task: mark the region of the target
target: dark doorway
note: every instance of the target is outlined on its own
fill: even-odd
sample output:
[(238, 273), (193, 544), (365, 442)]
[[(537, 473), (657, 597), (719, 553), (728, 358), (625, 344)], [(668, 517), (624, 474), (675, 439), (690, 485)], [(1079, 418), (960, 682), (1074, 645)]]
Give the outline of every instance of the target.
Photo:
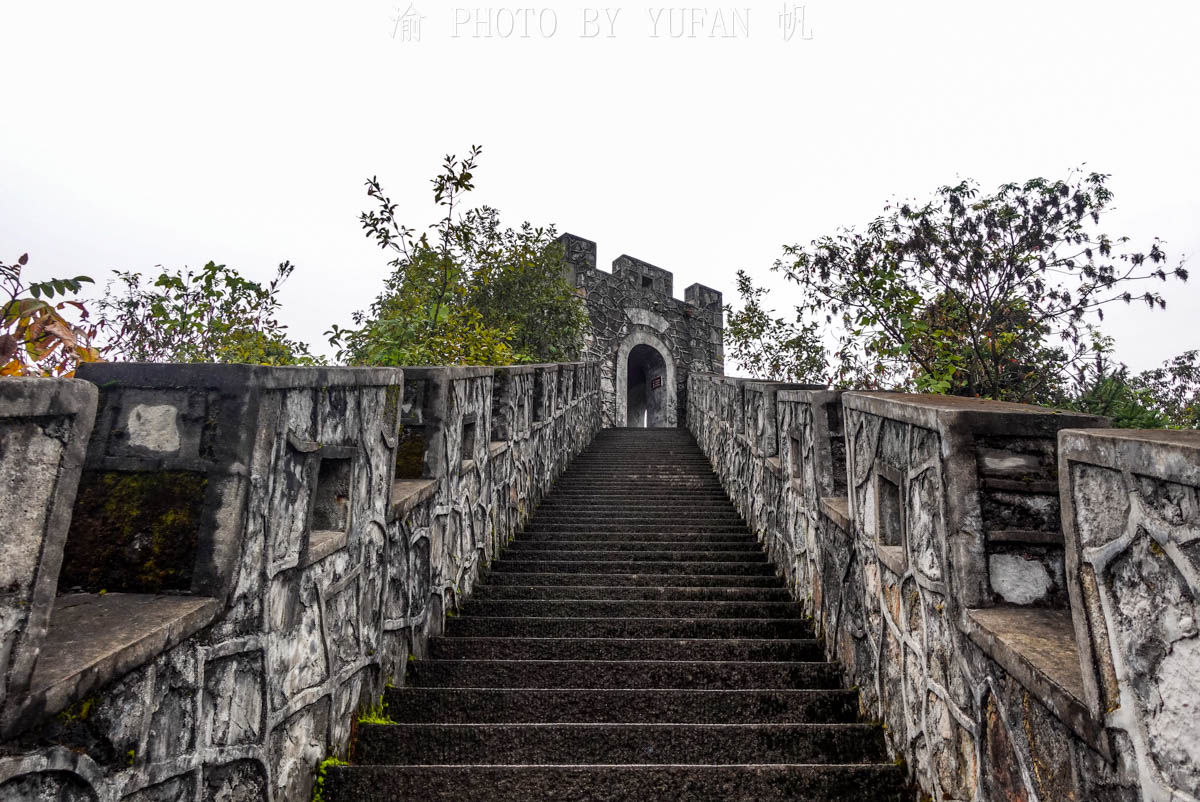
[(667, 394), (671, 390), (668, 386), (666, 364), (663, 355), (651, 345), (639, 344), (630, 351), (627, 366), (627, 427), (657, 427), (666, 425)]

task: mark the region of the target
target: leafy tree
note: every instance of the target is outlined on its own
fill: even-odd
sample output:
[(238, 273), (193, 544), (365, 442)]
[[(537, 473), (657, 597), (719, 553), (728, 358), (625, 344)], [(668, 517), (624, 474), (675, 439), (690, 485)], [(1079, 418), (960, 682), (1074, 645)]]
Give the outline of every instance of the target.
[[(28, 263), (28, 254), (24, 254), (11, 264), (0, 263), (0, 376), (72, 376), (77, 363), (99, 361), (101, 352), (91, 344), (98, 328), (89, 321), (89, 312), (84, 303), (78, 300), (68, 300), (66, 296), (77, 294), (85, 283), (92, 283), (92, 279), (86, 276), (51, 279), (47, 281), (26, 283), (21, 274)], [(78, 322), (72, 322), (71, 317), (78, 318)]]
[(116, 272), (115, 286), (111, 281), (100, 304), (102, 326), (111, 333), (110, 352), (118, 358), (137, 362), (240, 363), (271, 365), (310, 365), (319, 363), (304, 344), (286, 337), (286, 327), (276, 319), (280, 304), (277, 293), (295, 268), (287, 261), (279, 265), (275, 277), (266, 285), (242, 277), (236, 269), (209, 261), (201, 270), (164, 270), (149, 283), (137, 272)]
[(1070, 397), (1059, 402), (1061, 406), (1074, 410), (1108, 417), (1115, 426), (1122, 428), (1163, 428), (1170, 425), (1170, 420), (1156, 408), (1157, 403), (1152, 393), (1140, 383), (1137, 377), (1132, 377), (1126, 365), (1112, 362), (1111, 357), (1112, 338), (1099, 338), (1096, 344), (1094, 358), (1078, 366)]
[(730, 355), (753, 377), (783, 381), (825, 383), (828, 366), (818, 326), (815, 322), (804, 323), (774, 316), (774, 312), (764, 307), (763, 300), (768, 290), (754, 285), (745, 270), (738, 270), (737, 285), (742, 304), (741, 308), (726, 304), (725, 340), (730, 346)]
[(941, 188), (934, 199), (923, 204), (891, 203), (864, 230), (844, 229), (804, 246), (789, 246), (774, 267), (803, 290), (797, 312), (800, 325), (818, 322), (833, 343), (834, 382), (846, 387), (911, 389), (1029, 402), (1054, 402), (1068, 391), (1073, 370), (1091, 356), (1105, 305), (1140, 300), (1152, 308), (1166, 307), (1162, 295), (1139, 284), (1188, 278), (1184, 268), (1165, 269), (1166, 256), (1156, 239), (1146, 251), (1128, 250), (1128, 237), (1115, 238), (1097, 229), (1113, 199), (1105, 174), (1072, 172), (1066, 180), (1033, 179), (1022, 184), (1010, 183), (985, 196), (972, 180)]
[(571, 360), (580, 354), (588, 319), (579, 298), (564, 279), (564, 254), (553, 227), (541, 228), (525, 223), (516, 229), (502, 227), (497, 210), (487, 205), (461, 212), (465, 194), (474, 189), (473, 175), (481, 149), (474, 146), (463, 160), (448, 155), (433, 182), (435, 204), (443, 210), (441, 218), (421, 234), (396, 220), (396, 207), (375, 177), (366, 182), (368, 196), (378, 204), (377, 209), (363, 212), (359, 218), (365, 233), (394, 258), (388, 262), (393, 271), (369, 311), (354, 313), (354, 329), (331, 328), (328, 333), (340, 359), (355, 364), (392, 365), (450, 364), (488, 365)]
[(1176, 428), (1200, 428), (1200, 351), (1190, 350), (1167, 361), (1162, 367), (1141, 373), (1132, 382), (1149, 399), (1148, 404), (1153, 411), (1164, 418), (1169, 426)]

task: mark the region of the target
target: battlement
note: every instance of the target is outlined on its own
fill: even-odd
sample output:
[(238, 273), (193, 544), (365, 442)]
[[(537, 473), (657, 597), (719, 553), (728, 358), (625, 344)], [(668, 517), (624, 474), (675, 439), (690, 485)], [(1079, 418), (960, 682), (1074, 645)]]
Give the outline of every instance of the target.
[(673, 297), (673, 272), (625, 254), (613, 261), (611, 272), (598, 271), (596, 242), (567, 232), (557, 240), (564, 245), (566, 279), (583, 298), (591, 323), (587, 358), (600, 363), (604, 423), (608, 426), (675, 426), (681, 424), (686, 408), (687, 377), (691, 371), (723, 374), (723, 316), (722, 293), (698, 283), (686, 287), (684, 301)]
[[(624, 253), (613, 261), (610, 274), (597, 269), (597, 246), (595, 242), (567, 232), (557, 239), (564, 245), (568, 272), (568, 283), (579, 288), (582, 275), (590, 271), (610, 276), (626, 287), (674, 300), (673, 272)], [(719, 313), (722, 306), (722, 292), (698, 283), (694, 283), (686, 288), (683, 302), (706, 311)], [(718, 313), (714, 321), (720, 326), (721, 319)]]

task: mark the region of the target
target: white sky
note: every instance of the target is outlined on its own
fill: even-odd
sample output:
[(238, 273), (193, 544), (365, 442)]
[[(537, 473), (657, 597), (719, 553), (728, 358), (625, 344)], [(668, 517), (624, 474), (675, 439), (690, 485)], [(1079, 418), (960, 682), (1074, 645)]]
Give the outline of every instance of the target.
[[(222, 261), (264, 280), (284, 258), (298, 266), (282, 297), (291, 333), (325, 350), (323, 331), (371, 302), (387, 270), (385, 258), (361, 234), (356, 215), (368, 206), (362, 181), (377, 174), (413, 226), (435, 219), (428, 186), (442, 155), (484, 145), (476, 199), (499, 207), (509, 225), (528, 219), (597, 240), (602, 267), (624, 252), (674, 271), (677, 294), (697, 280), (733, 295), (733, 272), (741, 266), (771, 283), (768, 269), (785, 242), (806, 242), (841, 225), (866, 224), (892, 196), (924, 198), (957, 177), (976, 177), (986, 187), (1039, 175), (1059, 177), (1078, 164), (1112, 174), (1119, 207), (1106, 229), (1144, 243), (1160, 235), (1174, 258), (1200, 258), (1200, 47), (1200, 4), (1192, 2), (868, 2), (811, 0), (805, 14), (811, 39), (782, 38), (779, 2), (749, 2), (749, 36), (707, 38), (721, 5), (696, 6), (696, 38), (672, 38), (664, 10), (654, 39), (649, 5), (620, 5), (612, 37), (581, 38), (584, 3), (558, 2), (556, 35), (541, 39), (534, 6), (532, 37), (477, 37), (454, 1), (413, 0), (413, 12), (423, 16), (420, 41), (405, 41), (393, 22), (409, 0), (354, 3), (68, 3), (4, 0), (0, 5), (0, 246), (7, 261), (29, 251), (31, 276), (91, 274)], [(1167, 313), (1113, 312), (1106, 329), (1118, 339), (1118, 355), (1139, 370), (1199, 344), (1200, 278), (1171, 288)], [(771, 299), (785, 309), (796, 290), (781, 284)]]

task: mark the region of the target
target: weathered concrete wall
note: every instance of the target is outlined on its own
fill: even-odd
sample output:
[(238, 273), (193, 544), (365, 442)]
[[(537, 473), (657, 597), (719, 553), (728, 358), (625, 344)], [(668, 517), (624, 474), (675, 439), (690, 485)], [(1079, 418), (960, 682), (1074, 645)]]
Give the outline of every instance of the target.
[(1200, 445), (1194, 434), (1059, 430), (1104, 425), (1104, 420), (1022, 406), (962, 399), (785, 388), (746, 380), (692, 375), (687, 421), (727, 488), (818, 625), (830, 657), (842, 661), (869, 717), (886, 722), (890, 746), (928, 795), (946, 800), (1184, 800), (1197, 798), (1197, 692), (1182, 679), (1197, 674), (1197, 551)]
[(1081, 647), (1085, 698), (1093, 715), (1102, 716), (1114, 735), (1114, 745), (1135, 772), (1144, 800), (1200, 799), (1200, 607), (1200, 433), (1193, 431), (1106, 431), (1064, 432), (1059, 455), (1067, 549), (1067, 570), (1074, 622)]
[(662, 371), (653, 373), (663, 381), (650, 400), (651, 408), (662, 412), (657, 416), (661, 426), (682, 425), (687, 406), (688, 375), (693, 372), (723, 373), (723, 318), (721, 293), (697, 283), (687, 287), (683, 302), (673, 297), (673, 276), (670, 272), (624, 254), (613, 262), (611, 273), (596, 269), (596, 243), (568, 233), (558, 239), (565, 247), (569, 283), (581, 292), (591, 321), (591, 332), (587, 339), (587, 360), (600, 363), (604, 426), (625, 426), (627, 422), (627, 369), (633, 349), (645, 345), (660, 353), (666, 364)]
[[(35, 583), (50, 590), (26, 618), (5, 616), (4, 642), (22, 644), (38, 614), (50, 620), (28, 690), (16, 697), (10, 668), (0, 800), (248, 800), (308, 800), (316, 763), (345, 747), (356, 708), (378, 699), (386, 682), (402, 682), (408, 656), (419, 653), (498, 549), (520, 527), (551, 482), (600, 427), (598, 366), (579, 364), (496, 369), (438, 368), (399, 370), (117, 365), (89, 367), (79, 373), (99, 388), (99, 405), (73, 524), (65, 531), (74, 491), (60, 478), (62, 493), (42, 506), (62, 519), (70, 582), (43, 567)], [(3, 380), (0, 467), (40, 459), (38, 470), (52, 470), (50, 452), (11, 447), (8, 424), (46, 426), (69, 411), (90, 426), (96, 388), (84, 382), (54, 382), (60, 396), (76, 390), (77, 407), (25, 410), (9, 402), (28, 380)], [(53, 436), (76, 452), (74, 476), (78, 475), (86, 427), (68, 438), (58, 423)], [(163, 498), (163, 488), (181, 483), (202, 498)], [(59, 457), (58, 476), (72, 479), (70, 459)], [(2, 547), (9, 550), (7, 507)], [(56, 543), (51, 526), (42, 541)]]
[(3, 521), (0, 533), (0, 710), (6, 710), (28, 695), (31, 678), (45, 638), (70, 517), (70, 506), (60, 501), (74, 497), (95, 412), (97, 390), (89, 382), (31, 379), (22, 381), (0, 381), (0, 514)]

